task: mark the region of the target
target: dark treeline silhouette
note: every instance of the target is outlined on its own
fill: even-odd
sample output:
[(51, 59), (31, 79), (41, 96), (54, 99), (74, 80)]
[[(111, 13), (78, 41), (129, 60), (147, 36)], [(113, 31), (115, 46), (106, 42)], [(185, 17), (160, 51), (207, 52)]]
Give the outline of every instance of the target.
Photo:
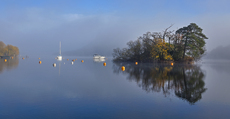
[(19, 63), (19, 59), (17, 58), (13, 58), (15, 59), (7, 59), (7, 62), (4, 61), (4, 59), (0, 59), (0, 74), (5, 70), (11, 70), (17, 67)]
[(5, 45), (5, 43), (1, 41), (0, 42), (0, 56), (15, 56), (19, 55), (19, 51), (18, 47), (11, 45)]
[[(195, 103), (202, 98), (202, 93), (206, 91), (204, 87), (205, 84), (203, 80), (205, 76), (205, 75), (199, 66), (193, 65), (182, 65), (172, 66), (168, 65), (146, 64), (148, 63), (142, 64), (138, 64), (138, 66), (132, 64), (119, 62), (115, 62), (113, 66), (114, 73), (118, 73), (116, 74), (122, 73), (126, 75), (128, 80), (135, 81), (138, 85), (140, 87), (144, 90), (148, 92), (161, 92), (166, 96), (173, 92), (178, 97), (187, 101), (191, 104)], [(125, 66), (125, 71), (121, 71), (121, 66)]]
[(124, 48), (122, 49), (118, 48), (113, 50), (113, 53), (114, 61), (134, 61), (143, 62), (164, 61), (187, 61), (191, 62), (195, 60), (199, 60), (204, 53), (205, 51), (205, 45), (206, 43), (204, 39), (208, 38), (202, 33), (202, 29), (197, 25), (195, 23), (191, 23), (191, 24), (185, 27), (179, 29), (174, 32), (175, 31), (169, 31), (169, 29), (172, 25), (164, 30), (163, 32), (152, 32), (154, 33), (148, 32), (140, 37), (135, 41), (131, 41), (127, 42), (128, 48)]

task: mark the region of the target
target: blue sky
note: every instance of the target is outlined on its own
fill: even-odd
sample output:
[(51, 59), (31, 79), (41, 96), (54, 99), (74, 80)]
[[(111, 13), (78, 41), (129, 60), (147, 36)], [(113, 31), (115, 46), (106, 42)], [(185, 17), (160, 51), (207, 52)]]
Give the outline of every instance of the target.
[(57, 0), (53, 1), (49, 0), (19, 0), (21, 1), (15, 0), (2, 0), (1, 4), (0, 6), (2, 11), (13, 9), (21, 9), (21, 10), (29, 8), (38, 8), (45, 9), (50, 11), (54, 10), (62, 14), (74, 13), (90, 15), (94, 14), (109, 14), (114, 13), (126, 15), (128, 14), (135, 15), (146, 16), (150, 16), (156, 14), (160, 12), (177, 13), (183, 15), (198, 15), (204, 13), (208, 6), (205, 1), (200, 2), (199, 0), (188, 1), (188, 0), (173, 1), (159, 0), (125, 0), (127, 1), (119, 0), (64, 0), (66, 1), (61, 0)]
[[(205, 0), (201, 1), (197, 0), (180, 0), (176, 1), (164, 0), (95, 0), (20, 0), (0, 0), (0, 40), (6, 43), (18, 46), (22, 55), (35, 53), (36, 54), (51, 54), (56, 52), (58, 48), (57, 46), (59, 41), (62, 41), (64, 51), (70, 51), (79, 49), (85, 46), (90, 46), (90, 44), (97, 44), (95, 41), (99, 44), (106, 43), (112, 48), (108, 50), (118, 47), (124, 47), (126, 43), (131, 40), (135, 40), (140, 36), (148, 31), (153, 32), (160, 32), (172, 24), (174, 24), (172, 30), (186, 26), (192, 22), (197, 23), (200, 27), (204, 29), (204, 33), (210, 38), (207, 41), (207, 49), (210, 50), (220, 45), (226, 45), (230, 44), (228, 40), (229, 34), (226, 32), (230, 30), (230, 9), (228, 0)], [(41, 47), (44, 47), (40, 50), (37, 50)]]

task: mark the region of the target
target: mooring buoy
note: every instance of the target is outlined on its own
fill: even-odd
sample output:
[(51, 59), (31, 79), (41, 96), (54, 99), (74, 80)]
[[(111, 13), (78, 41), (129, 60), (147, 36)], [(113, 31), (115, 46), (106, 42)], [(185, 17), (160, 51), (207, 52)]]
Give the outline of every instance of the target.
[(122, 71), (125, 71), (125, 67), (123, 65), (121, 68)]

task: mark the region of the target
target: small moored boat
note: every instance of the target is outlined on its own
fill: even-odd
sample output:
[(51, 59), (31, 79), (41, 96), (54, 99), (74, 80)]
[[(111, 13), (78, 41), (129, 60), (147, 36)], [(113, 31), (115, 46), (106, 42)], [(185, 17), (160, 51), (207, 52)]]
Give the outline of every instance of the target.
[(105, 56), (97, 55), (99, 54), (94, 54), (93, 57), (95, 59), (105, 59)]

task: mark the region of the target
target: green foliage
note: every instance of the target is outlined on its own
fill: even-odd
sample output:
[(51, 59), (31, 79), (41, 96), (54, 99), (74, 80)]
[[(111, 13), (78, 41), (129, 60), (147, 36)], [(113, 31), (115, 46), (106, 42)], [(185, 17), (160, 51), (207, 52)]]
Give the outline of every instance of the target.
[(186, 27), (181, 28), (176, 31), (176, 34), (178, 34), (182, 35), (183, 49), (184, 49), (183, 52), (183, 58), (184, 60), (185, 56), (189, 56), (194, 58), (196, 60), (200, 59), (202, 55), (203, 53), (204, 55), (205, 49), (205, 44), (206, 44), (204, 39), (209, 39), (202, 33), (202, 29), (194, 23), (192, 23)]
[(18, 47), (11, 45), (5, 45), (1, 40), (0, 43), (0, 56), (15, 56), (19, 55), (19, 51)]
[(115, 60), (130, 61), (141, 61), (143, 51), (141, 42), (139, 39), (137, 40), (133, 42), (134, 41), (130, 41), (126, 44), (128, 45), (128, 50), (127, 48), (119, 49), (120, 48), (114, 49), (113, 58), (114, 56)]
[(206, 44), (204, 39), (209, 39), (202, 33), (202, 29), (194, 23), (192, 23), (186, 27), (185, 27), (178, 29), (174, 34), (173, 31), (168, 31), (168, 30), (171, 26), (161, 33), (162, 32), (152, 32), (154, 33), (148, 32), (140, 37), (135, 41), (131, 41), (127, 42), (128, 48), (119, 49), (121, 48), (114, 49), (113, 58), (114, 56), (114, 61), (136, 61), (143, 62), (164, 61), (188, 61), (199, 60), (201, 57), (205, 52), (205, 44)]

